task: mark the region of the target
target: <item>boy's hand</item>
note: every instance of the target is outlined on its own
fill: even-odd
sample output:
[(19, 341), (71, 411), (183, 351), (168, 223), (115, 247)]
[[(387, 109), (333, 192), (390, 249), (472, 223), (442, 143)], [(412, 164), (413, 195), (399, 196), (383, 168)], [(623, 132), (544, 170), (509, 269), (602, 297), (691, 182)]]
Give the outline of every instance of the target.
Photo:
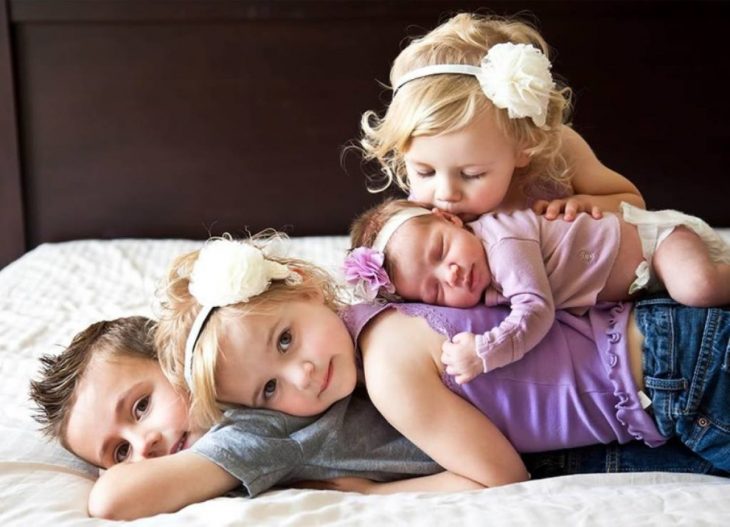
[(533, 205), (532, 210), (539, 215), (544, 215), (546, 219), (551, 220), (558, 218), (563, 212), (563, 219), (567, 221), (572, 221), (576, 218), (577, 214), (583, 212), (590, 213), (594, 219), (599, 219), (603, 217), (601, 208), (578, 198), (573, 196), (565, 199), (556, 199), (551, 201), (543, 200), (537, 200)]
[(476, 353), (476, 342), (475, 335), (467, 332), (456, 334), (451, 341), (445, 341), (442, 346), (441, 362), (446, 366), (446, 373), (455, 377), (455, 381), (459, 384), (464, 384), (483, 372), (483, 365), (482, 360)]

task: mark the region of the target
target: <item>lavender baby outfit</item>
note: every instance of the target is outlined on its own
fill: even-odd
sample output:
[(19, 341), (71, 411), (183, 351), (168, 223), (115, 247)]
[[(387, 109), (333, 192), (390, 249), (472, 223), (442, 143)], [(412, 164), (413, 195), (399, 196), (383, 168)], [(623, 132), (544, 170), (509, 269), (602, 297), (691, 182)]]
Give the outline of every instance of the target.
[(586, 214), (580, 214), (571, 222), (557, 220), (551, 221), (528, 210), (483, 215), (468, 226), (483, 243), (492, 275), (492, 284), (485, 293), (485, 305), (509, 304), (512, 312), (499, 326), (476, 336), (476, 351), (483, 361), (484, 371), (490, 371), (520, 359), (542, 339), (553, 323), (555, 309), (569, 309), (582, 313), (595, 304), (598, 294), (605, 286), (618, 252), (620, 241), (620, 227), (618, 218), (610, 213), (599, 221)]

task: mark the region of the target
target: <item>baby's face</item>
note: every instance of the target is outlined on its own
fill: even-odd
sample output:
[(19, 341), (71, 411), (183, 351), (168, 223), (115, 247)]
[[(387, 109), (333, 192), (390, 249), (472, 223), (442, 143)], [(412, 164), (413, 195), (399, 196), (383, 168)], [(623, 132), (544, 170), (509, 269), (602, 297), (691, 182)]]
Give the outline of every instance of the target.
[(280, 303), (265, 314), (251, 315), (227, 322), (220, 342), (215, 374), (216, 389), (220, 401), (257, 408), (266, 408), (298, 416), (310, 416), (322, 413), (334, 403), (352, 393), (357, 381), (354, 344), (346, 327), (338, 315), (325, 305), (322, 298)]
[(188, 420), (188, 401), (175, 390), (163, 374), (157, 361), (141, 357), (119, 356), (111, 358), (98, 355), (91, 359), (76, 391), (76, 400), (70, 411), (65, 438), (68, 446), (78, 456), (99, 467), (108, 468), (117, 463), (138, 461), (147, 458), (164, 456), (189, 448), (203, 433), (191, 430)]
[(386, 256), (391, 263), (391, 278), (398, 294), (405, 299), (439, 305), (464, 308), (476, 305), (481, 301), (485, 290), (491, 284), (491, 277), (484, 248), (480, 240), (470, 232), (463, 228), (457, 218), (447, 219), (432, 215), (414, 218), (405, 222), (392, 236), (386, 248)]
[(529, 160), (497, 126), (490, 111), (485, 111), (462, 129), (444, 134), (414, 137), (404, 156), (411, 199), (429, 204), (457, 215), (465, 221), (471, 221), (480, 215), (497, 209), (507, 198), (515, 168), (526, 166)]

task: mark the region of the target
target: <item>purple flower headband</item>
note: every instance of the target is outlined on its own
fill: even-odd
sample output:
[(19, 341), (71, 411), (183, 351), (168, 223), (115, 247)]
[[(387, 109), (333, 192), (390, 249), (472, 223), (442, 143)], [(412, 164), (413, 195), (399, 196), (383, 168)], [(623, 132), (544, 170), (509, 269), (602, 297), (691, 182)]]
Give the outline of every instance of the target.
[(381, 289), (390, 294), (395, 293), (395, 288), (384, 268), (385, 257), (384, 252), (385, 247), (396, 230), (409, 219), (426, 214), (432, 214), (429, 210), (419, 207), (409, 207), (399, 211), (387, 220), (376, 237), (372, 247), (361, 246), (352, 250), (345, 259), (344, 264), (345, 281), (354, 287), (354, 291), (357, 296), (371, 303), (377, 296)]
[(345, 279), (347, 283), (354, 286), (356, 295), (364, 300), (373, 301), (378, 294), (381, 288), (390, 293), (395, 293), (395, 288), (383, 266), (384, 262), (384, 253), (368, 247), (360, 246), (351, 251), (345, 259), (344, 264)]

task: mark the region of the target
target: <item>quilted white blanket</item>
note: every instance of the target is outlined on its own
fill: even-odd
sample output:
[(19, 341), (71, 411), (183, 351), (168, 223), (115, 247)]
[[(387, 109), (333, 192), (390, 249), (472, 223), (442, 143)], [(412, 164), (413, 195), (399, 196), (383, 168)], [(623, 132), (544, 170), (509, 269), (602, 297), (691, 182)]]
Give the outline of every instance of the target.
[[(100, 525), (108, 522), (87, 518), (86, 502), (96, 471), (54, 443), (43, 439), (36, 430), (27, 396), (29, 379), (35, 375), (40, 355), (68, 345), (73, 334), (96, 320), (134, 314), (153, 315), (154, 290), (171, 257), (199, 246), (199, 242), (181, 241), (120, 240), (116, 241), (83, 241), (42, 245), (0, 271), (0, 452), (0, 525)], [(177, 513), (132, 522), (138, 525), (446, 525), (611, 525), (721, 525), (730, 523), (730, 479), (682, 474), (645, 473), (641, 474), (601, 474), (553, 478), (480, 491), (449, 494), (412, 493), (386, 496), (368, 496), (328, 491), (294, 490), (271, 491), (255, 499), (225, 497), (187, 507)], [(286, 244), (290, 254), (308, 258), (329, 268), (338, 265), (348, 241), (343, 237), (295, 238)]]

